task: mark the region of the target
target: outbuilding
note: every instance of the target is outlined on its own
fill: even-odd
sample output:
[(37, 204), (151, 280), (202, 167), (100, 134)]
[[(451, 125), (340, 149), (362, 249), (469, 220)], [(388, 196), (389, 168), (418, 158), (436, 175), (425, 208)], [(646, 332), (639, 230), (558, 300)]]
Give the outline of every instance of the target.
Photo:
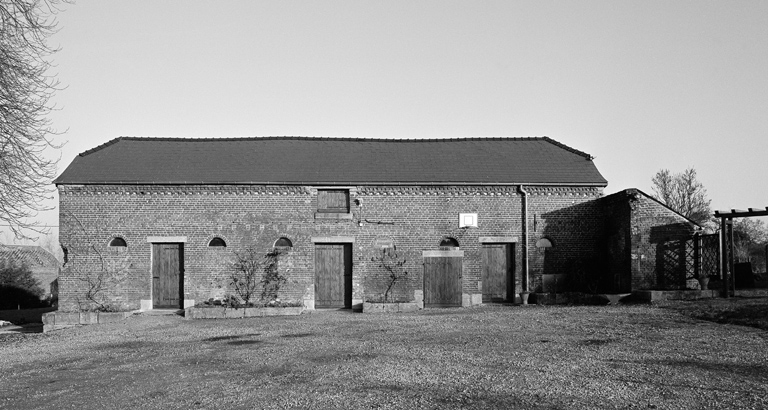
[[(387, 295), (394, 300), (415, 302), (422, 306), (468, 306), (497, 301), (517, 301), (521, 292), (541, 290), (543, 274), (563, 272), (574, 260), (594, 258), (602, 249), (603, 222), (595, 204), (607, 184), (590, 155), (545, 137), (525, 138), (390, 139), (284, 137), (198, 139), (121, 137), (78, 155), (56, 181), (60, 200), (60, 241), (67, 255), (59, 281), (60, 310), (79, 310), (94, 297), (87, 284), (101, 279), (98, 297), (115, 308), (130, 309), (182, 308), (230, 294), (233, 255), (250, 249), (264, 255), (278, 249), (277, 271), (288, 280), (279, 289), (279, 299), (301, 303), (307, 308), (352, 308)], [(377, 255), (394, 250), (406, 275), (389, 290), (389, 273), (375, 261)]]

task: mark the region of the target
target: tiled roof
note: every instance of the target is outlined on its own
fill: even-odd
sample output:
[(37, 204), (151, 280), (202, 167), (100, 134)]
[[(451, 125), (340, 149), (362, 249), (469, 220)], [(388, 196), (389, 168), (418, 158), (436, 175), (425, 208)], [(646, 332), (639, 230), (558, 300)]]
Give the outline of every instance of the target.
[(53, 182), (57, 184), (291, 184), (314, 185), (391, 184), (563, 184), (606, 186), (607, 182), (595, 167), (591, 156), (545, 137), (527, 138), (395, 139), (330, 138), (300, 137), (221, 138), (211, 139), (120, 137), (77, 156), (65, 171)]
[(31, 268), (40, 266), (45, 267), (58, 267), (59, 263), (55, 256), (40, 246), (22, 245), (4, 245), (0, 244), (0, 263), (10, 263), (19, 265), (23, 264)]

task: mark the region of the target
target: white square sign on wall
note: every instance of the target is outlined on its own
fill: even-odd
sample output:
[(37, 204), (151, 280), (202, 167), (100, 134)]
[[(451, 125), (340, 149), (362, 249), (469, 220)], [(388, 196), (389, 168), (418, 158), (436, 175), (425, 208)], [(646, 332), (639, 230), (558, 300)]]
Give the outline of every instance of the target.
[(478, 218), (476, 213), (459, 213), (459, 228), (470, 227), (477, 227)]

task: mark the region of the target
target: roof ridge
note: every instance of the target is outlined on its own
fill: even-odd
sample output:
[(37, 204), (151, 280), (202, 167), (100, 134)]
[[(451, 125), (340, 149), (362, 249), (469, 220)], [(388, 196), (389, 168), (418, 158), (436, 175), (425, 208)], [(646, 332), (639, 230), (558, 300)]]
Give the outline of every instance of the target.
[(552, 142), (557, 145), (576, 153), (589, 156), (588, 155), (572, 148), (566, 146), (547, 137), (535, 136), (484, 136), (450, 137), (445, 138), (435, 137), (428, 138), (410, 137), (377, 138), (359, 137), (337, 136), (235, 136), (213, 137), (187, 137), (165, 136), (120, 136), (79, 154), (81, 157), (103, 149), (122, 140), (141, 141), (232, 141), (297, 140), (316, 140), (323, 141), (327, 140), (346, 141), (391, 142), (433, 142), (456, 141), (476, 141), (499, 140), (544, 140)]

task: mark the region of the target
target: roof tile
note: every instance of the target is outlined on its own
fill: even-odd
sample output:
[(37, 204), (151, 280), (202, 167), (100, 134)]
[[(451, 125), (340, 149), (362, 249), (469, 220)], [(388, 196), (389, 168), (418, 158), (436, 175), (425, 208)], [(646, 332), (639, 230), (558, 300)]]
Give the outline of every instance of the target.
[(589, 155), (545, 137), (521, 138), (396, 139), (328, 138), (305, 137), (217, 138), (211, 139), (120, 137), (78, 155), (54, 183), (59, 184), (292, 184), (315, 185), (372, 184), (576, 184), (605, 186), (607, 182), (598, 171)]

